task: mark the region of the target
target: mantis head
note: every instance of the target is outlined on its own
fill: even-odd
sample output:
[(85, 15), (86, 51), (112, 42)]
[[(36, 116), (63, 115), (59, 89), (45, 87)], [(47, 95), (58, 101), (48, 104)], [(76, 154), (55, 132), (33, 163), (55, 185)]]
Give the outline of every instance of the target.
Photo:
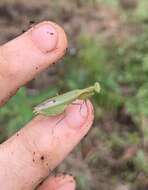
[(95, 92), (99, 93), (101, 88), (100, 89), (100, 85), (97, 81), (94, 85), (94, 88)]

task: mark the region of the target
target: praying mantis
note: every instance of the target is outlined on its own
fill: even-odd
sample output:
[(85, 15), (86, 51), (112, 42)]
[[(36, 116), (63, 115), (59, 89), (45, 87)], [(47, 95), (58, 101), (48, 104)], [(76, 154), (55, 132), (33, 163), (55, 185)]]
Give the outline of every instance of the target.
[(100, 85), (97, 81), (93, 86), (88, 87), (84, 89), (76, 89), (54, 97), (48, 99), (35, 107), (34, 108), (33, 112), (36, 114), (40, 114), (46, 116), (56, 116), (62, 114), (70, 104), (77, 99), (83, 100), (87, 100), (87, 99), (95, 94), (100, 92)]

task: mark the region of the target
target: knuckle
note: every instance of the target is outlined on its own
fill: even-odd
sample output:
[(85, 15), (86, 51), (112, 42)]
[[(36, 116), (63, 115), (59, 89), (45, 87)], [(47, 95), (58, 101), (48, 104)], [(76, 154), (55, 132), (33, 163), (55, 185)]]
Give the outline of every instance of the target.
[(50, 157), (48, 151), (49, 153), (49, 147), (50, 146), (44, 145), (49, 143), (42, 140), (43, 137), (37, 137), (37, 136), (34, 138), (29, 138), (29, 136), (27, 136), (23, 135), (24, 140), (23, 140), (25, 148), (29, 154), (30, 159), (33, 164), (38, 167), (45, 168), (43, 169), (48, 168), (49, 168), (49, 161)]
[(0, 75), (1, 77), (7, 79), (7, 80), (10, 79), (15, 79), (15, 81), (18, 74), (19, 70), (19, 68), (15, 66), (14, 67), (14, 63), (13, 65), (12, 60), (10, 61), (8, 57), (7, 53), (4, 47), (0, 47), (0, 65), (1, 63)]

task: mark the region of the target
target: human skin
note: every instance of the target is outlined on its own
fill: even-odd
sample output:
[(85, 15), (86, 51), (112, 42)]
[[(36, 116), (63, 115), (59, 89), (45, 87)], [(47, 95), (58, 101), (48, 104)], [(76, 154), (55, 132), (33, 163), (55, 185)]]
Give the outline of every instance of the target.
[[(38, 188), (38, 190), (75, 190), (75, 180), (70, 176), (59, 176), (55, 177), (51, 176), (54, 168), (58, 166), (86, 134), (89, 130), (93, 121), (93, 108), (91, 103), (87, 100), (87, 104), (83, 104), (81, 101), (77, 100), (82, 106), (80, 114), (79, 105), (71, 105), (67, 108), (65, 118), (57, 125), (60, 116), (54, 117), (47, 117), (39, 115), (35, 117), (25, 126), (4, 143), (0, 145), (0, 188), (4, 190), (34, 190), (42, 181), (42, 183)], [(34, 26), (22, 35), (11, 41), (1, 46), (0, 47), (0, 106), (2, 106), (16, 93), (19, 88), (32, 79), (38, 74), (52, 64), (58, 61), (65, 53), (67, 46), (67, 39), (64, 30), (53, 22), (45, 21)]]

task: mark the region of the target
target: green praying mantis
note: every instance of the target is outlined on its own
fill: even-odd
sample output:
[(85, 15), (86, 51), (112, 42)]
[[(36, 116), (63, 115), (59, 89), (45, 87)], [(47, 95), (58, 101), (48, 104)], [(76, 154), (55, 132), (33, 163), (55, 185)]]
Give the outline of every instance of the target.
[(56, 116), (62, 114), (70, 104), (77, 99), (84, 100), (85, 100), (92, 96), (96, 93), (99, 93), (100, 91), (100, 85), (97, 81), (94, 85), (84, 89), (78, 89), (70, 91), (60, 95), (58, 95), (54, 97), (48, 99), (42, 103), (38, 105), (35, 107), (33, 112), (36, 114), (40, 114), (46, 116)]

